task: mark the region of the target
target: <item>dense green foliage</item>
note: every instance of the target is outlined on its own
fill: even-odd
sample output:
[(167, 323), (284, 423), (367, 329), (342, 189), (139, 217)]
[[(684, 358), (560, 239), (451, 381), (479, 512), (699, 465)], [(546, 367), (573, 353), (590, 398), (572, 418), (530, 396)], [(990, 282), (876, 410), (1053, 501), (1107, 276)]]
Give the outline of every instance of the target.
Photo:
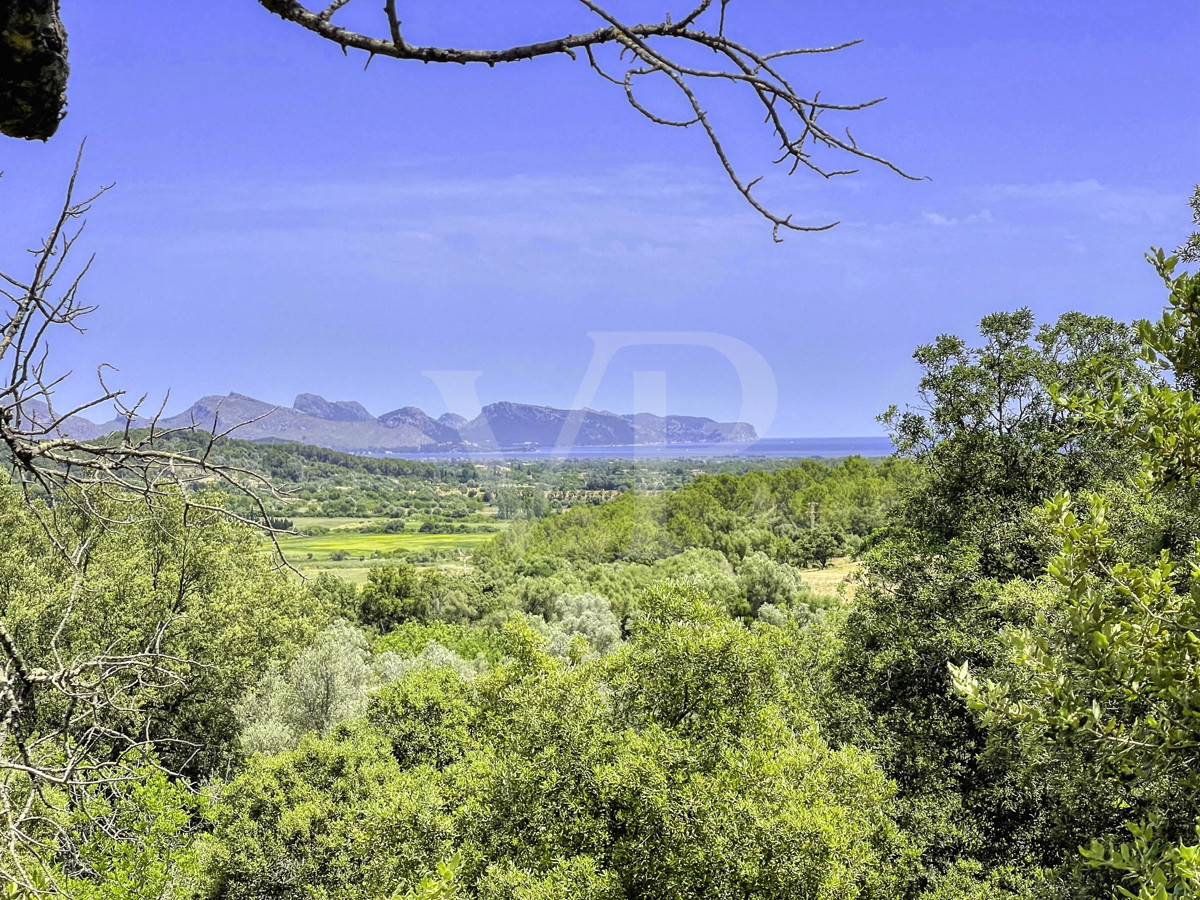
[[(24, 844), (12, 844), (5, 865), (46, 862), (45, 889), (83, 898), (363, 898), (872, 898), (906, 900), (1200, 899), (1200, 525), (1195, 515), (1200, 465), (1200, 282), (1161, 252), (1150, 258), (1170, 292), (1164, 316), (1132, 327), (1072, 312), (1039, 329), (1026, 309), (984, 317), (978, 343), (944, 335), (914, 354), (923, 371), (918, 406), (884, 415), (903, 454), (891, 460), (808, 461), (739, 472), (707, 472), (664, 461), (641, 475), (618, 464), (437, 466), (393, 460), (347, 462), (337, 454), (225, 444), (222, 451), (338, 502), (350, 497), (383, 516), (422, 508), (430, 531), (458, 516), (470, 527), (502, 513), (511, 523), (451, 566), (383, 560), (358, 588), (325, 574), (302, 585), (276, 570), (256, 533), (170, 495), (146, 506), (101, 496), (50, 515), (13, 492), (0, 493), (0, 620), (39, 673), (129, 647), (166, 652), (154, 679), (118, 671), (119, 696), (85, 723), (52, 678), (8, 668), (6, 691), (44, 694), (5, 735), (5, 760), (37, 747), (37, 766), (80, 747), (97, 773), (116, 759), (124, 778), (34, 785), (20, 762), (9, 766), (6, 803), (29, 804)], [(809, 586), (834, 555), (858, 558), (854, 582), (834, 595)]]
[(854, 750), (829, 750), (799, 699), (787, 692), (780, 668), (791, 656), (784, 631), (748, 631), (702, 601), (699, 589), (684, 581), (651, 592), (620, 651), (572, 666), (546, 655), (535, 633), (517, 624), (506, 629), (508, 660), (470, 683), (444, 669), (414, 672), (375, 695), (364, 727), (346, 728), (276, 758), (260, 760), (230, 786), (225, 814), (215, 833), (216, 898), (303, 896), (377, 897), (393, 885), (415, 883), (438, 858), (458, 854), (464, 896), (559, 896), (555, 885), (564, 878), (582, 878), (587, 886), (582, 896), (892, 898), (906, 875), (908, 851), (890, 816), (892, 791), (869, 757)]
[(1145, 359), (1172, 373), (1176, 384), (1129, 385), (1118, 372), (1098, 367), (1106, 393), (1074, 396), (1070, 406), (1102, 427), (1117, 430), (1144, 454), (1140, 496), (1107, 491), (1089, 493), (1082, 504), (1063, 494), (1047, 506), (1061, 550), (1049, 566), (1049, 578), (1061, 600), (1057, 617), (1044, 616), (1006, 635), (1015, 669), (996, 678), (979, 677), (965, 664), (951, 670), (959, 689), (987, 721), (1013, 728), (1031, 753), (1047, 758), (1046, 765), (1071, 766), (1079, 778), (1098, 784), (1107, 803), (1118, 807), (1127, 833), (1094, 834), (1082, 854), (1098, 870), (1120, 874), (1120, 894), (1144, 900), (1200, 897), (1200, 583), (1194, 515), (1200, 454), (1200, 408), (1192, 391), (1200, 357), (1200, 276), (1176, 273), (1176, 260), (1159, 252), (1150, 258), (1169, 289), (1169, 306), (1160, 321), (1139, 323)]
[[(127, 703), (111, 706), (100, 723), (114, 745), (143, 733), (180, 742), (176, 750), (165, 744), (160, 749), (176, 767), (201, 775), (223, 770), (236, 754), (238, 730), (232, 706), (273, 660), (286, 658), (310, 640), (327, 611), (270, 564), (259, 551), (261, 537), (216, 513), (187, 509), (178, 500), (160, 499), (152, 505), (93, 497), (90, 515), (66, 507), (52, 518), (29, 509), (16, 489), (0, 488), (0, 530), (5, 548), (0, 554), (0, 615), (18, 646), (26, 647), (26, 666), (53, 671), (70, 661), (137, 654), (149, 648), (171, 658), (155, 677), (134, 678)], [(36, 734), (64, 714), (64, 698), (49, 699), (36, 705), (38, 719), (23, 724)], [(73, 557), (62, 554), (63, 546), (75, 548)]]
[(64, 498), (54, 509), (28, 502), (16, 489), (0, 488), (0, 618), (5, 656), (0, 782), (7, 838), (0, 859), (4, 874), (36, 885), (34, 859), (61, 859), (54, 876), (71, 897), (105, 898), (157, 896), (192, 883), (195, 855), (192, 841), (200, 802), (191, 787), (235, 769), (243, 758), (238, 707), (246, 691), (269, 669), (287, 659), (309, 642), (332, 610), (273, 566), (261, 550), (261, 537), (219, 513), (185, 504), (170, 493), (125, 499), (100, 491)]

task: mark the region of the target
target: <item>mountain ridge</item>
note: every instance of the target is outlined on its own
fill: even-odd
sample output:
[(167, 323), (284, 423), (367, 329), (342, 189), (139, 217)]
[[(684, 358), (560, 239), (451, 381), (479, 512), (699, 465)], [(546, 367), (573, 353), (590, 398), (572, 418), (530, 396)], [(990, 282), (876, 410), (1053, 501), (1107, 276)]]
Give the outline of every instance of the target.
[[(719, 422), (705, 417), (615, 413), (587, 408), (575, 410), (506, 401), (487, 404), (473, 420), (448, 412), (435, 419), (415, 406), (402, 406), (376, 417), (355, 400), (328, 401), (319, 394), (299, 393), (291, 407), (280, 407), (234, 391), (226, 395), (205, 395), (179, 414), (158, 420), (159, 429), (200, 429), (220, 434), (234, 429), (232, 436), (253, 441), (294, 441), (351, 453), (372, 454), (406, 451), (491, 451), (554, 447), (564, 440), (570, 446), (590, 447), (688, 443), (747, 443), (759, 439), (752, 425), (740, 422)], [(99, 424), (81, 416), (73, 416), (60, 431), (65, 435), (89, 441), (126, 427), (126, 420), (118, 418)], [(49, 421), (45, 405), (27, 405), (25, 416), (32, 423)], [(149, 426), (149, 420), (133, 420), (133, 427)]]

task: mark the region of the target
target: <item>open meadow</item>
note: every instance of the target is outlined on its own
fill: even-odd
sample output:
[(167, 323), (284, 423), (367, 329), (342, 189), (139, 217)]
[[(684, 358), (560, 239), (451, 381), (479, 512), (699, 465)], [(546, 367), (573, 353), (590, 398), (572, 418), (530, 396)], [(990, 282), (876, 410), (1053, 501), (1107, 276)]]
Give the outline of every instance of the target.
[[(279, 545), (287, 561), (306, 576), (328, 571), (353, 584), (365, 583), (369, 569), (400, 559), (407, 559), (418, 564), (458, 565), (465, 564), (472, 550), (495, 537), (498, 531), (476, 531), (448, 534), (421, 533), (415, 530), (398, 533), (363, 532), (363, 527), (370, 527), (376, 520), (345, 517), (306, 517), (294, 519), (294, 530), (303, 531), (315, 528), (328, 531), (318, 534), (290, 534), (278, 536)], [(504, 522), (493, 526), (504, 527)]]
[(848, 581), (860, 568), (860, 564), (850, 557), (833, 559), (825, 569), (803, 568), (797, 570), (800, 578), (818, 595), (842, 595), (847, 602), (853, 598), (853, 586)]

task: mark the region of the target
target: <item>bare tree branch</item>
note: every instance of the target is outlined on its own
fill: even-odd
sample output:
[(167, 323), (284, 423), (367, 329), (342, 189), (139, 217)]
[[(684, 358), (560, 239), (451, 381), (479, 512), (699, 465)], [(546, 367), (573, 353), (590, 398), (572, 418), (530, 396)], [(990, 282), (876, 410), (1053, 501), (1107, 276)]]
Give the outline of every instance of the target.
[[(772, 223), (773, 237), (780, 241), (780, 230), (821, 231), (838, 224), (802, 225), (762, 204), (751, 192), (762, 178), (744, 179), (729, 156), (717, 130), (697, 93), (704, 84), (723, 82), (743, 86), (763, 109), (764, 120), (780, 145), (780, 156), (774, 161), (787, 167), (789, 175), (802, 167), (825, 178), (854, 173), (859, 162), (876, 163), (906, 178), (914, 178), (885, 158), (862, 149), (847, 129), (837, 134), (819, 121), (824, 114), (860, 111), (880, 102), (883, 97), (846, 105), (822, 101), (819, 93), (804, 98), (778, 68), (778, 61), (799, 55), (837, 52), (859, 43), (855, 40), (827, 47), (799, 48), (761, 53), (725, 36), (726, 0), (714, 8), (713, 0), (703, 0), (674, 22), (669, 13), (659, 23), (627, 25), (593, 0), (577, 1), (602, 24), (595, 30), (512, 46), (486, 49), (463, 49), (412, 44), (403, 37), (396, 0), (385, 0), (380, 28), (387, 36), (374, 36), (345, 29), (331, 21), (351, 0), (336, 0), (317, 13), (295, 0), (258, 0), (265, 9), (343, 48), (361, 50), (369, 55), (424, 62), (493, 65), (555, 55), (577, 58), (577, 51), (584, 51), (590, 66), (606, 80), (623, 88), (630, 106), (654, 123), (674, 127), (700, 126), (731, 183), (753, 209)], [(692, 112), (685, 120), (655, 113), (635, 96), (635, 85), (653, 74), (664, 76), (674, 85)], [(716, 68), (696, 68), (662, 48), (701, 49), (711, 52), (717, 60)], [(624, 72), (613, 75), (598, 62), (597, 51), (605, 46), (615, 48)], [(824, 149), (851, 161), (849, 168), (831, 168), (813, 158), (813, 149)], [(714, 12), (717, 18), (715, 32), (700, 27)]]
[[(203, 447), (188, 453), (164, 448), (164, 439), (181, 432), (193, 432), (193, 427), (166, 429), (159, 425), (163, 407), (147, 419), (139, 413), (146, 397), (127, 403), (124, 391), (107, 386), (103, 365), (98, 373), (100, 391), (96, 396), (65, 411), (55, 407), (54, 391), (68, 375), (52, 376), (47, 372), (47, 334), (58, 325), (82, 331), (79, 320), (94, 309), (79, 300), (79, 287), (92, 259), (68, 276), (63, 268), (84, 227), (83, 219), (94, 201), (111, 187), (104, 187), (82, 200), (75, 196), (82, 145), (58, 215), (42, 245), (31, 252), (34, 258), (33, 273), (25, 280), (0, 271), (0, 279), (12, 289), (0, 289), (12, 307), (0, 324), (0, 444), (7, 452), (14, 480), (48, 498), (88, 504), (99, 487), (140, 497), (178, 495), (181, 489), (197, 483), (221, 487), (248, 497), (258, 517), (230, 516), (270, 531), (270, 517), (263, 498), (276, 493), (269, 481), (256, 472), (210, 462), (211, 448), (235, 428), (219, 429), (214, 421)], [(124, 429), (104, 440), (86, 441), (70, 436), (72, 417), (102, 404), (111, 404)], [(60, 289), (62, 278), (70, 278)]]
[[(864, 151), (844, 127), (826, 128), (821, 119), (825, 114), (861, 111), (881, 101), (882, 97), (845, 105), (822, 100), (819, 93), (804, 97), (778, 67), (781, 62), (799, 55), (833, 53), (855, 45), (857, 40), (824, 47), (792, 48), (761, 53), (726, 35), (726, 11), (731, 0), (701, 0), (673, 21), (669, 11), (660, 22), (634, 24), (622, 21), (594, 0), (576, 0), (599, 26), (585, 33), (561, 35), (505, 47), (474, 49), (414, 44), (404, 36), (398, 0), (384, 0), (378, 35), (357, 32), (335, 24), (334, 17), (353, 0), (330, 0), (323, 7), (310, 9), (298, 0), (257, 0), (267, 10), (342, 48), (365, 51), (368, 63), (377, 56), (430, 63), (484, 64), (490, 66), (560, 54), (576, 60), (583, 50), (592, 69), (622, 88), (632, 108), (656, 124), (683, 128), (699, 125), (731, 183), (755, 211), (771, 222), (776, 241), (781, 230), (820, 231), (838, 224), (802, 225), (764, 205), (751, 193), (762, 177), (744, 178), (730, 157), (701, 97), (706, 86), (722, 82), (740, 85), (760, 108), (770, 133), (780, 143), (776, 163), (785, 166), (789, 175), (802, 168), (825, 178), (854, 173), (861, 162), (876, 163), (906, 178), (913, 178), (883, 156)], [(45, 139), (55, 132), (65, 103), (66, 36), (58, 16), (58, 0), (10, 0), (0, 17), (0, 134)], [(635, 85), (653, 75), (666, 76), (692, 112), (684, 119), (654, 112), (636, 96)], [(714, 68), (698, 68), (683, 61), (695, 49), (713, 55)], [(596, 54), (606, 47), (615, 51), (618, 75), (603, 70)], [(828, 166), (813, 155), (816, 150), (849, 160), (849, 166)]]
[[(60, 207), (46, 238), (33, 250), (30, 274), (0, 273), (0, 348), (0, 449), (41, 528), (65, 564), (66, 599), (47, 625), (47, 639), (23, 647), (9, 616), (22, 610), (21, 602), (0, 606), (0, 875), (0, 881), (40, 892), (53, 869), (85, 875), (86, 864), (73, 843), (78, 837), (60, 824), (86, 807), (88, 798), (144, 778), (168, 750), (175, 759), (186, 759), (200, 748), (158, 733), (151, 699), (185, 687), (205, 667), (164, 650), (179, 611), (167, 612), (138, 639), (123, 633), (81, 658), (66, 652), (72, 618), (86, 612), (89, 551), (98, 536), (121, 524), (159, 524), (162, 510), (181, 507), (183, 533), (221, 516), (255, 525), (274, 537), (264, 499), (276, 493), (265, 477), (244, 469), (216, 464), (210, 459), (213, 446), (234, 429), (219, 429), (216, 419), (196, 450), (180, 452), (164, 439), (192, 428), (161, 428), (162, 405), (148, 418), (140, 414), (146, 398), (126, 402), (124, 391), (109, 387), (101, 365), (98, 394), (63, 411), (53, 395), (66, 377), (49, 371), (48, 337), (60, 327), (83, 331), (79, 320), (93, 309), (80, 300), (80, 286), (92, 259), (73, 269), (69, 258), (83, 230), (85, 215), (107, 186), (82, 199), (76, 196), (82, 146)], [(111, 404), (124, 427), (105, 438), (91, 442), (71, 436), (72, 416), (102, 404)], [(257, 516), (234, 515), (192, 487), (221, 488), (248, 497)], [(276, 562), (285, 565), (276, 543)], [(96, 819), (96, 829), (111, 825)]]

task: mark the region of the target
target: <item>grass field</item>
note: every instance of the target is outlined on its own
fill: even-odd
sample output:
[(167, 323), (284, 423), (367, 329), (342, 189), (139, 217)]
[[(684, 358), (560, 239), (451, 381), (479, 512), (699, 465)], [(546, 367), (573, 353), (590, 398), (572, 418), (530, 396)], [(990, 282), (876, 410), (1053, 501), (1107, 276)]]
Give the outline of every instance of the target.
[(352, 557), (369, 557), (377, 551), (383, 553), (399, 550), (420, 552), (424, 551), (469, 550), (495, 537), (495, 533), (437, 534), (404, 533), (398, 534), (364, 534), (351, 531), (314, 536), (292, 535), (280, 536), (279, 543), (288, 559), (306, 558), (311, 553), (314, 559), (328, 559), (332, 552), (342, 550)]
[[(846, 558), (833, 559), (825, 569), (803, 569), (799, 570), (800, 577), (818, 594), (834, 595), (838, 593), (838, 588), (846, 579), (857, 571), (859, 567), (853, 560)], [(847, 584), (846, 600), (852, 599), (852, 591)]]
[(289, 557), (292, 566), (306, 578), (325, 573), (335, 575), (346, 582), (355, 585), (367, 583), (369, 573), (372, 569), (390, 564), (394, 564), (396, 560), (367, 560), (360, 562), (357, 558), (341, 561), (296, 559)]
[[(293, 519), (296, 530), (317, 526), (330, 529), (329, 533), (315, 536), (299, 535), (279, 535), (279, 545), (288, 561), (306, 577), (327, 571), (355, 584), (366, 582), (370, 569), (395, 561), (386, 559), (371, 559), (375, 553), (386, 554), (396, 550), (424, 553), (435, 551), (450, 553), (449, 564), (454, 564), (460, 550), (464, 558), (472, 549), (496, 536), (494, 532), (477, 532), (462, 534), (423, 534), (416, 532), (393, 534), (365, 534), (353, 530), (375, 520), (358, 518), (324, 518), (306, 517)], [(337, 560), (329, 558), (336, 551), (343, 551), (348, 558)]]
[[(409, 550), (462, 550), (464, 558), (438, 561), (435, 565), (442, 567), (463, 565), (468, 550), (495, 535), (491, 534), (454, 535), (346, 535), (328, 535), (314, 538), (281, 536), (279, 542), (285, 556), (292, 566), (306, 577), (326, 572), (333, 574), (352, 584), (361, 584), (367, 581), (370, 569), (395, 563), (396, 559), (370, 558), (375, 549), (384, 552), (397, 548)], [(345, 550), (351, 555), (345, 560), (330, 560), (330, 554), (337, 549)]]

